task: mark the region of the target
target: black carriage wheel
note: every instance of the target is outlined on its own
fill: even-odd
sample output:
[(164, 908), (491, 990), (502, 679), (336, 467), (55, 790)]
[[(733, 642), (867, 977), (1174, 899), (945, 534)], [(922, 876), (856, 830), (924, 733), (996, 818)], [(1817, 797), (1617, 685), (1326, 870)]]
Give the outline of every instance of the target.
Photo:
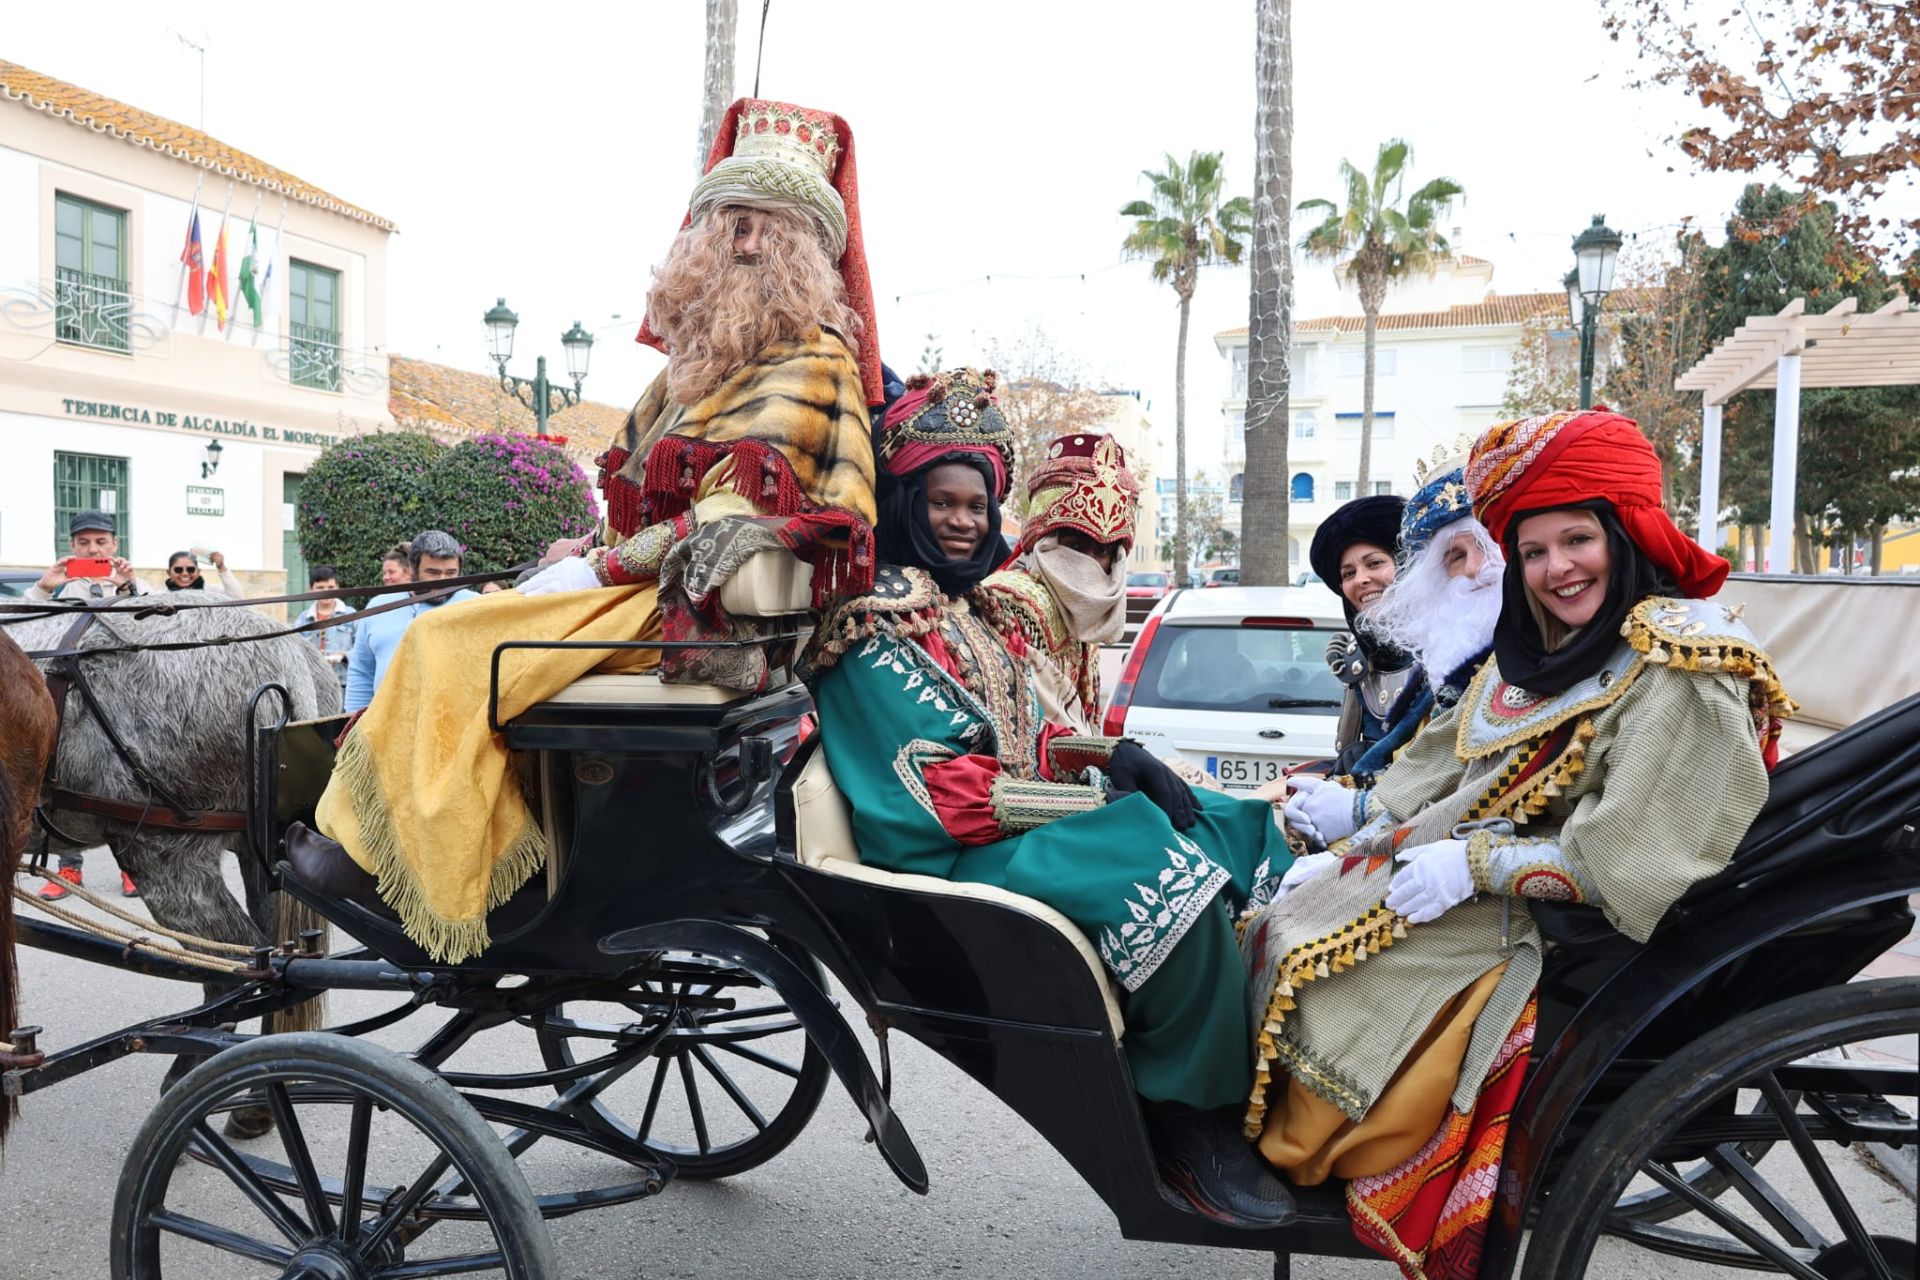
[[(1656, 1182), (1650, 1189), (1624, 1191), (1608, 1214), (1609, 1222), (1604, 1229), (1618, 1233), (1629, 1229), (1634, 1224), (1659, 1224), (1693, 1211), (1690, 1202), (1683, 1194), (1668, 1190)], [(1734, 1175), (1722, 1171), (1728, 1160), (1702, 1159), (1674, 1169), (1675, 1174), (1695, 1191), (1709, 1199), (1717, 1199), (1733, 1184)], [(1733, 1149), (1739, 1160), (1750, 1166), (1759, 1164), (1774, 1146), (1771, 1140), (1753, 1140), (1739, 1144)], [(1750, 1103), (1750, 1114), (1764, 1115), (1770, 1107), (1764, 1098)]]
[[(166, 1270), (163, 1242), (174, 1237), (278, 1267), (282, 1280), (381, 1280), (490, 1272), (516, 1280), (558, 1280), (561, 1273), (530, 1189), (497, 1136), (457, 1091), (430, 1071), (373, 1044), (321, 1033), (292, 1033), (261, 1038), (220, 1052), (180, 1079), (148, 1116), (133, 1140), (115, 1195), (110, 1267), (114, 1280), (160, 1280), (194, 1268), (181, 1260)], [(492, 1234), (492, 1249), (407, 1257), (427, 1220), (418, 1213), (449, 1177), (463, 1179)], [(435, 1150), (406, 1186), (374, 1187), (367, 1180), (375, 1111), (401, 1118)], [(274, 1113), (284, 1165), (271, 1165), (237, 1149), (216, 1131), (213, 1117), (263, 1098)], [(337, 1163), (315, 1157), (321, 1115), (345, 1120), (345, 1153)], [(224, 1184), (179, 1174), (203, 1163), (225, 1175)], [(299, 1188), (292, 1196), (274, 1184), (288, 1182)], [(276, 1168), (290, 1171), (290, 1179), (270, 1176)]]
[[(1623, 1093), (1592, 1126), (1560, 1174), (1528, 1244), (1522, 1280), (1552, 1280), (1583, 1275), (1602, 1230), (1644, 1247), (1701, 1261), (1813, 1280), (1885, 1280), (1912, 1275), (1916, 1249), (1914, 1238), (1870, 1233), (1832, 1170), (1832, 1156), (1842, 1151), (1841, 1137), (1782, 1083), (1781, 1076), (1796, 1064), (1814, 1062), (1833, 1049), (1879, 1038), (1920, 1034), (1920, 979), (1902, 978), (1853, 983), (1794, 997), (1732, 1021), (1665, 1060)], [(1591, 1205), (1616, 1203), (1630, 1180), (1646, 1174), (1706, 1223), (1706, 1229), (1627, 1223), (1592, 1212)], [(1785, 1187), (1740, 1154), (1740, 1140), (1713, 1144), (1715, 1102), (1744, 1091), (1761, 1099), (1762, 1112), (1735, 1117), (1741, 1141), (1762, 1140), (1775, 1149), (1775, 1162), (1793, 1161), (1794, 1185)], [(1703, 1142), (1737, 1204), (1723, 1205), (1681, 1176), (1662, 1150), (1697, 1152)], [(1887, 1094), (1902, 1099), (1898, 1138), (1910, 1144), (1920, 1137), (1913, 1122), (1917, 1073), (1903, 1066), (1899, 1089)], [(1823, 1229), (1810, 1215), (1825, 1217), (1834, 1225)], [(1753, 1133), (1756, 1114), (1767, 1132)]]
[[(568, 1006), (558, 1006), (534, 1022), (546, 1067), (558, 1070), (603, 1055), (623, 1044), (642, 1044), (657, 1030), (660, 1002), (675, 997), (722, 998), (734, 1003), (731, 1009), (681, 1007), (673, 1026), (652, 1052), (617, 1061), (593, 1081), (595, 1085), (629, 1074), (632, 1082), (623, 1094), (601, 1089), (567, 1109), (581, 1121), (670, 1158), (681, 1178), (716, 1179), (737, 1175), (773, 1159), (800, 1135), (823, 1097), (832, 1070), (780, 996), (740, 970), (712, 963), (712, 978), (645, 983), (628, 1009), (638, 1020), (623, 1027), (585, 1006), (573, 1006), (581, 1017), (568, 1017)], [(774, 944), (819, 982), (819, 963), (799, 947), (776, 940)], [(706, 963), (677, 952), (668, 954), (678, 968)]]

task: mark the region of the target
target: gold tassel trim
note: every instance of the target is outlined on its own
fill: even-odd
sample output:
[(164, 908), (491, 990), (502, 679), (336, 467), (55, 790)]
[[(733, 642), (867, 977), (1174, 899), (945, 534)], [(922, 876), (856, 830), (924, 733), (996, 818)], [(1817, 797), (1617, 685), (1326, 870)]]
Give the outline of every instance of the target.
[(1330, 977), (1351, 968), (1407, 936), (1406, 920), (1380, 903), (1353, 922), (1325, 936), (1291, 949), (1277, 967), (1273, 989), (1256, 1040), (1256, 1062), (1253, 1085), (1243, 1123), (1243, 1134), (1250, 1141), (1257, 1140), (1262, 1132), (1272, 1078), (1271, 1065), (1279, 1055), (1276, 1039), (1287, 1013), (1296, 1008), (1296, 989), (1318, 979)]
[(438, 915), (428, 904), (419, 878), (404, 856), (379, 784), (376, 763), (357, 726), (347, 737), (335, 760), (334, 773), (346, 786), (366, 856), (373, 862), (379, 896), (399, 917), (406, 935), (438, 962), (456, 964), (483, 952), (491, 943), (485, 914), (504, 904), (529, 879), (546, 865), (545, 836), (529, 814), (520, 833), (492, 866), (486, 908), (476, 919), (452, 920)]
[(1491, 806), (1492, 817), (1510, 811), (1516, 824), (1522, 825), (1547, 810), (1552, 799), (1561, 795), (1574, 779), (1584, 771), (1584, 758), (1587, 748), (1597, 735), (1597, 730), (1591, 719), (1583, 719), (1577, 725), (1569, 745), (1555, 762), (1514, 795), (1501, 798)]
[[(1768, 654), (1738, 637), (1683, 634), (1660, 626), (1652, 620), (1653, 605), (1661, 602), (1652, 598), (1635, 607), (1620, 631), (1631, 647), (1644, 655), (1650, 664), (1690, 671), (1730, 675), (1747, 680), (1751, 685), (1750, 699), (1757, 728), (1765, 735), (1770, 723), (1793, 716), (1800, 708), (1788, 694)], [(1740, 610), (1728, 609), (1728, 618), (1738, 618)], [(1777, 734), (1777, 723), (1771, 727)]]

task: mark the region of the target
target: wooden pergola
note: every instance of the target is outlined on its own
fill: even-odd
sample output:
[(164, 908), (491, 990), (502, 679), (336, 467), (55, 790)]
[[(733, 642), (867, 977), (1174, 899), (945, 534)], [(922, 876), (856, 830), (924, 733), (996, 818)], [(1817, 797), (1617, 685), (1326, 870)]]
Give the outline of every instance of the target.
[(1864, 387), (1920, 384), (1920, 316), (1905, 295), (1899, 295), (1874, 312), (1857, 314), (1857, 299), (1844, 299), (1822, 315), (1806, 315), (1804, 298), (1795, 299), (1775, 315), (1751, 317), (1675, 382), (1676, 390), (1699, 390), (1704, 397), (1698, 541), (1709, 550), (1717, 550), (1723, 406), (1736, 393), (1753, 388), (1776, 390), (1773, 473), (1766, 568), (1784, 573), (1790, 567), (1798, 453), (1800, 391), (1804, 388)]

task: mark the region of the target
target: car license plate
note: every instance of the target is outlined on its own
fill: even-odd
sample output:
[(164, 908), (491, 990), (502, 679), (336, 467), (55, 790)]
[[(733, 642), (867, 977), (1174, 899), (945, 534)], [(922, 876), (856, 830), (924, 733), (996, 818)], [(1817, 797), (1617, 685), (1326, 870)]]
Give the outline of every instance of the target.
[(1225, 787), (1253, 788), (1282, 777), (1283, 765), (1277, 760), (1254, 757), (1214, 756), (1207, 758), (1207, 771), (1219, 780)]

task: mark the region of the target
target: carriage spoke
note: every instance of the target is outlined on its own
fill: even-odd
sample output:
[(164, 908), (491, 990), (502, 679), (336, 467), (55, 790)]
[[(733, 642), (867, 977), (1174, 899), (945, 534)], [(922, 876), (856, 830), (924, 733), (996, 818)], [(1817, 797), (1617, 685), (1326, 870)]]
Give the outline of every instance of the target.
[(413, 1213), (419, 1205), (434, 1189), (439, 1179), (452, 1165), (451, 1155), (443, 1151), (438, 1153), (425, 1170), (390, 1207), (356, 1245), (364, 1257), (373, 1254), (400, 1222)]
[(638, 1141), (645, 1142), (651, 1132), (663, 1088), (668, 1059), (663, 1057), (656, 1059), (656, 1069), (636, 1136)]
[[(718, 1011), (703, 1015), (700, 1019), (702, 1026), (759, 1017), (792, 1016), (787, 1005), (771, 1005)], [(790, 1029), (798, 1024), (796, 1020), (782, 1025), (782, 1029)]]
[(1709, 1162), (1731, 1180), (1731, 1187), (1739, 1194), (1792, 1246), (1820, 1250), (1829, 1244), (1822, 1233), (1773, 1187), (1741, 1153), (1735, 1144), (1723, 1144), (1708, 1155)]
[(304, 1245), (313, 1233), (228, 1143), (214, 1133), (204, 1120), (193, 1126), (194, 1141), (205, 1153), (293, 1245)]
[(679, 1071), (686, 1093), (687, 1106), (693, 1123), (698, 1149), (702, 1155), (710, 1154), (711, 1146), (704, 1115), (699, 1096), (699, 1089), (693, 1072), (691, 1056), (683, 1053), (677, 1056)]
[(286, 1087), (283, 1082), (270, 1082), (265, 1087), (266, 1097), (291, 1168), (298, 1183), (309, 1218), (316, 1233), (325, 1235), (334, 1233), (334, 1222), (330, 1207), (322, 1191), (312, 1158)]
[(346, 1159), (343, 1175), (340, 1215), (337, 1227), (338, 1239), (351, 1242), (357, 1234), (365, 1185), (372, 1109), (372, 1100), (364, 1096), (354, 1098), (350, 1118)]
[(769, 1125), (763, 1115), (732, 1078), (720, 1069), (707, 1049), (703, 1046), (696, 1045), (691, 1047), (691, 1053), (715, 1080), (740, 1111), (746, 1115), (757, 1131), (764, 1132)]
[(557, 1100), (555, 1105), (570, 1111), (575, 1110), (597, 1098), (599, 1094), (651, 1057), (651, 1053), (637, 1053), (626, 1061), (617, 1063), (597, 1074), (579, 1081)]
[(801, 1069), (736, 1043), (728, 1042), (716, 1042), (711, 1047), (736, 1055), (761, 1066), (797, 1080), (801, 1074)]
[(194, 1217), (162, 1208), (146, 1216), (147, 1225), (227, 1252), (284, 1268), (291, 1264), (294, 1255), (291, 1250), (252, 1238)]
[(1789, 1097), (1773, 1073), (1769, 1072), (1760, 1077), (1759, 1086), (1778, 1116), (1785, 1133), (1860, 1261), (1870, 1268), (1877, 1280), (1894, 1280), (1887, 1262), (1865, 1228), (1798, 1113), (1797, 1099)]
[(1735, 1238), (1788, 1274), (1804, 1280), (1825, 1280), (1818, 1272), (1696, 1189), (1661, 1163), (1649, 1160), (1642, 1163), (1641, 1171), (1690, 1205), (1693, 1209), (1717, 1224)]
[(505, 1264), (500, 1250), (485, 1253), (468, 1254), (400, 1263), (387, 1267), (377, 1268), (370, 1273), (371, 1280), (424, 1280), (428, 1278), (497, 1270)]

